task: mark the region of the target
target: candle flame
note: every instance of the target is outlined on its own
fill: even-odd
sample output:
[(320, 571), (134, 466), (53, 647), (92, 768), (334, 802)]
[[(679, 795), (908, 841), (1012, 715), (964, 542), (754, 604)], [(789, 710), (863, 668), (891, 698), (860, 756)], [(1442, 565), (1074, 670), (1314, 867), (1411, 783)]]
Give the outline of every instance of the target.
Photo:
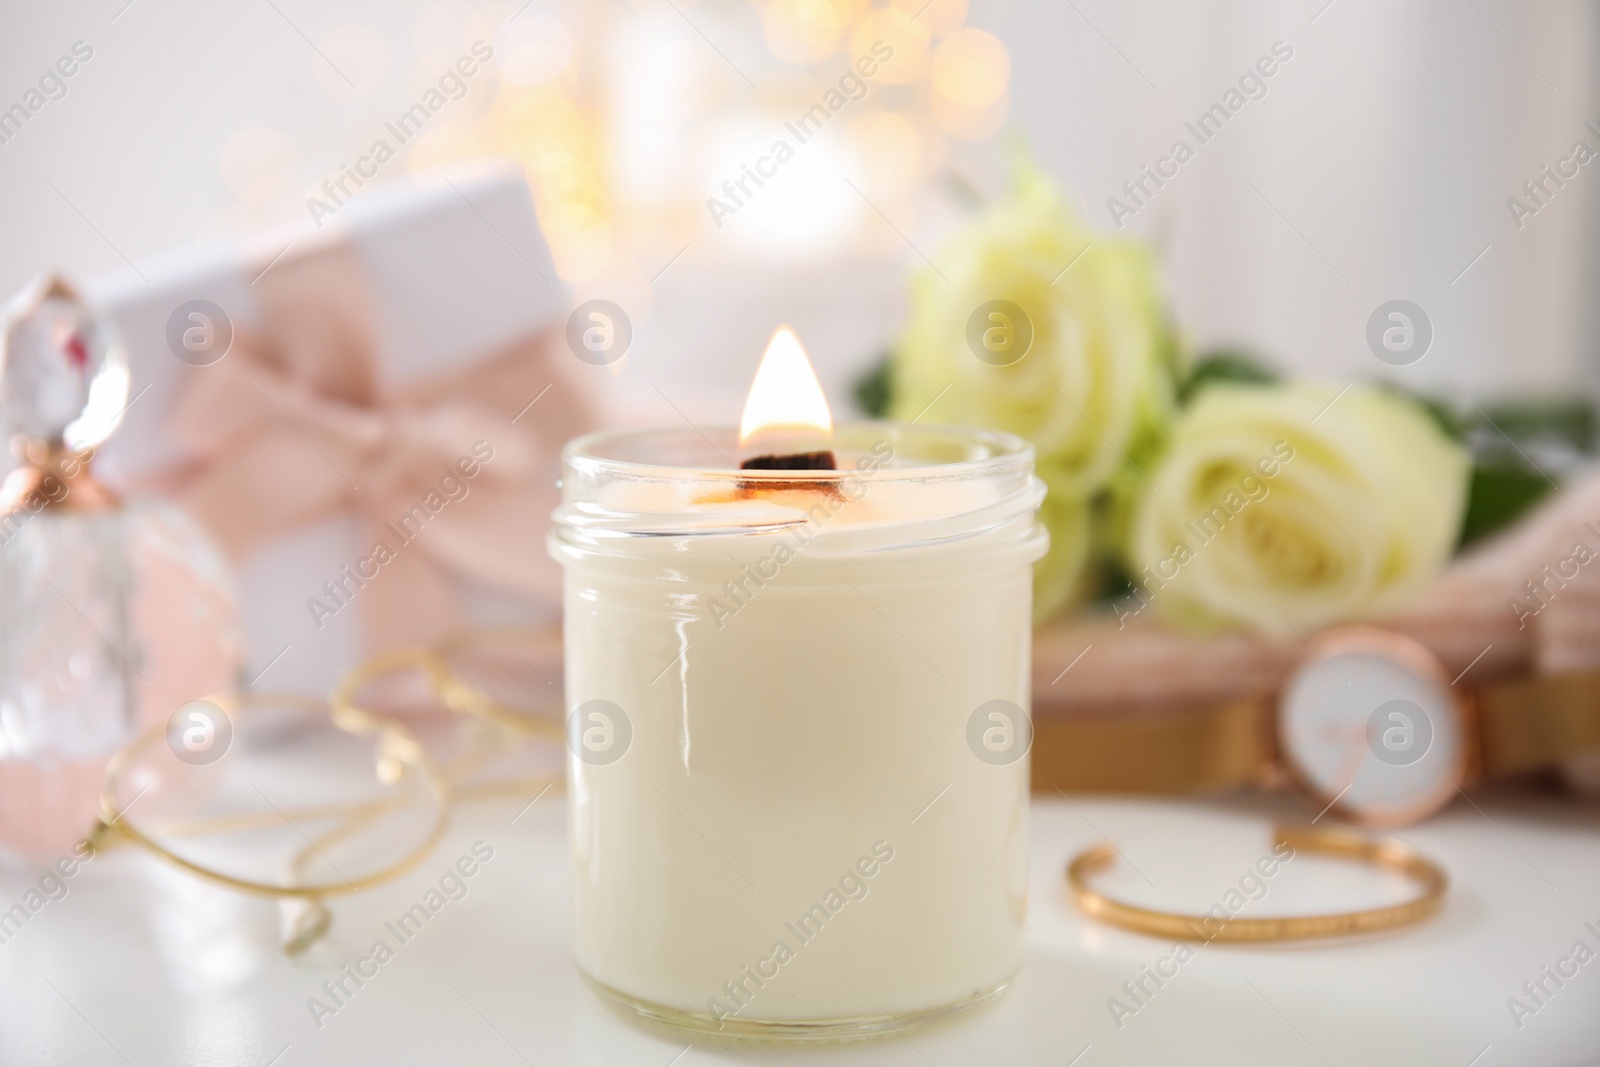
[(832, 434), (832, 418), (825, 396), (813, 369), (795, 333), (786, 323), (775, 331), (766, 349), (748, 395), (741, 422), (739, 442), (742, 446), (756, 435), (777, 430), (809, 434), (829, 438)]

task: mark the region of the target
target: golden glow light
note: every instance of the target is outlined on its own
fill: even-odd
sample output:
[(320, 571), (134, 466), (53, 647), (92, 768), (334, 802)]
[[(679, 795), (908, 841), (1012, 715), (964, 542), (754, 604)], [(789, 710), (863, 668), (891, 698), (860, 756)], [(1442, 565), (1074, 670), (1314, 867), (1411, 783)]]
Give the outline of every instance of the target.
[(853, 0), (770, 0), (758, 7), (761, 15), (766, 41), (775, 56), (787, 63), (806, 65), (818, 63), (834, 53), (846, 26), (853, 20), (854, 8), (859, 5)]
[(1004, 122), (1009, 107), (1009, 95), (1005, 94), (987, 107), (979, 108), (966, 107), (938, 94), (932, 94), (930, 101), (931, 114), (939, 129), (950, 136), (969, 141), (983, 140), (995, 134)]
[(936, 147), (924, 144), (923, 135), (913, 123), (900, 112), (886, 109), (878, 109), (863, 113), (851, 121), (848, 131), (849, 139), (862, 163), (871, 189), (899, 192), (911, 189), (935, 168)]
[(912, 15), (896, 10), (876, 10), (860, 22), (852, 34), (852, 48), (857, 56), (872, 54), (873, 46), (880, 42), (893, 50), (892, 58), (882, 64), (872, 81), (885, 84), (909, 84), (922, 76), (927, 68), (930, 49), (930, 37), (927, 29), (912, 21)]
[(832, 437), (832, 420), (827, 401), (813, 369), (795, 333), (786, 323), (777, 329), (770, 340), (753, 381), (742, 416), (739, 441), (742, 446), (755, 436), (773, 431), (810, 434)]
[(897, 0), (889, 0), (889, 8), (915, 19), (918, 24), (935, 37), (942, 37), (960, 28), (966, 17), (968, 6), (967, 0)]
[(1005, 93), (1010, 73), (1010, 57), (1004, 46), (996, 37), (981, 30), (967, 28), (954, 33), (941, 44), (934, 56), (932, 76), (934, 93), (963, 108), (982, 109), (994, 103)]

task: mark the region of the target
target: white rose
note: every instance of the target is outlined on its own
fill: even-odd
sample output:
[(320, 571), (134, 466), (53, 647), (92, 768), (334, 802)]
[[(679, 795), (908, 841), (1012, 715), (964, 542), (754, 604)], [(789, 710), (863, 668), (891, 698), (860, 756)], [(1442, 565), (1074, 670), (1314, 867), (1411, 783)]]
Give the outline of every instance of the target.
[[(894, 352), (891, 417), (1005, 429), (1032, 442), (1051, 489), (1083, 500), (1106, 485), (1122, 467), (1150, 450), (1168, 420), (1173, 405), (1170, 364), (1172, 348), (1155, 262), (1144, 245), (1091, 232), (1078, 220), (1057, 189), (1038, 169), (1021, 165), (1013, 192), (952, 235), (934, 258), (934, 267), (913, 277), (908, 325)], [(1021, 320), (979, 318), (1002, 343), (1031, 334), (1031, 345), (1018, 360), (1004, 364), (1004, 353), (975, 354), (971, 336), (974, 313), (998, 300), (1022, 310)]]
[(1341, 395), (1333, 388), (1301, 383), (1281, 385), (1214, 385), (1206, 388), (1176, 420), (1168, 448), (1134, 510), (1127, 552), (1139, 596), (1175, 620), (1200, 627), (1241, 625), (1268, 632), (1304, 632), (1387, 608), (1434, 577), (1451, 556), (1462, 523), (1470, 472), (1470, 457), (1411, 402), (1375, 387), (1352, 386)]
[[(1158, 448), (1173, 408), (1173, 344), (1153, 255), (1143, 245), (1091, 232), (1076, 216), (1053, 183), (1033, 165), (1019, 162), (1012, 192), (952, 235), (935, 256), (934, 266), (913, 276), (907, 329), (897, 343), (892, 368), (890, 417), (1004, 429), (1035, 445), (1038, 472), (1050, 491), (1040, 516), (1051, 535), (1051, 548), (1035, 571), (1035, 617), (1043, 621), (1084, 590), (1084, 573), (1094, 542), (1090, 501), (1117, 481), (1131, 465), (1144, 465)], [(1020, 347), (1014, 361), (985, 343), (990, 337)], [(978, 313), (996, 301), (1021, 311), (995, 318)], [(1032, 335), (1024, 355), (1019, 342)]]

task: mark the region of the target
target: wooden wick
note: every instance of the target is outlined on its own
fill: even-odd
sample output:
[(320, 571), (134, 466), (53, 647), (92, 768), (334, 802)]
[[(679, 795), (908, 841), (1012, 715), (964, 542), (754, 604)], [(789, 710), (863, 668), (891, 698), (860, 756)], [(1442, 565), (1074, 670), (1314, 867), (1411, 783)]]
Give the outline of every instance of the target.
[[(740, 470), (837, 470), (835, 455), (830, 449), (798, 453), (763, 455), (744, 460), (740, 465)], [(764, 479), (741, 479), (738, 486), (741, 492), (752, 494), (763, 491), (798, 490), (812, 490), (838, 495), (837, 486), (830, 480)]]
[(806, 452), (782, 455), (766, 455), (750, 458), (740, 464), (740, 469), (781, 470), (837, 470), (835, 455), (830, 449)]

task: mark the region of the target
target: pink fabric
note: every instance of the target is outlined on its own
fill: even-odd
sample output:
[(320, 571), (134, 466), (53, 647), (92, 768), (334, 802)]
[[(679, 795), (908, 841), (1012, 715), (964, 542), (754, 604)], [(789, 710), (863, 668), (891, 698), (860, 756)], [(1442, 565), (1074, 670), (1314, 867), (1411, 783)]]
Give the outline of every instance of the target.
[[(435, 640), (470, 618), (470, 608), (452, 584), (471, 581), (554, 602), (560, 576), (543, 549), (543, 534), (556, 501), (555, 460), (564, 442), (591, 425), (588, 404), (555, 370), (549, 332), (517, 342), (460, 370), (393, 390), (383, 386), (377, 351), (377, 332), (358, 255), (348, 244), (328, 245), (281, 260), (256, 282), (264, 326), (256, 333), (237, 333), (230, 353), (213, 366), (196, 368), (174, 405), (168, 432), (187, 458), (155, 483), (206, 523), (234, 558), (304, 524), (352, 510), (366, 518), (371, 537), (363, 539), (363, 557), (382, 539), (395, 553), (358, 596), (364, 626), (375, 648)], [(433, 513), (415, 540), (402, 545), (387, 526), (424, 501), (478, 442), (486, 442), (494, 454), (466, 484), (467, 495)]]

